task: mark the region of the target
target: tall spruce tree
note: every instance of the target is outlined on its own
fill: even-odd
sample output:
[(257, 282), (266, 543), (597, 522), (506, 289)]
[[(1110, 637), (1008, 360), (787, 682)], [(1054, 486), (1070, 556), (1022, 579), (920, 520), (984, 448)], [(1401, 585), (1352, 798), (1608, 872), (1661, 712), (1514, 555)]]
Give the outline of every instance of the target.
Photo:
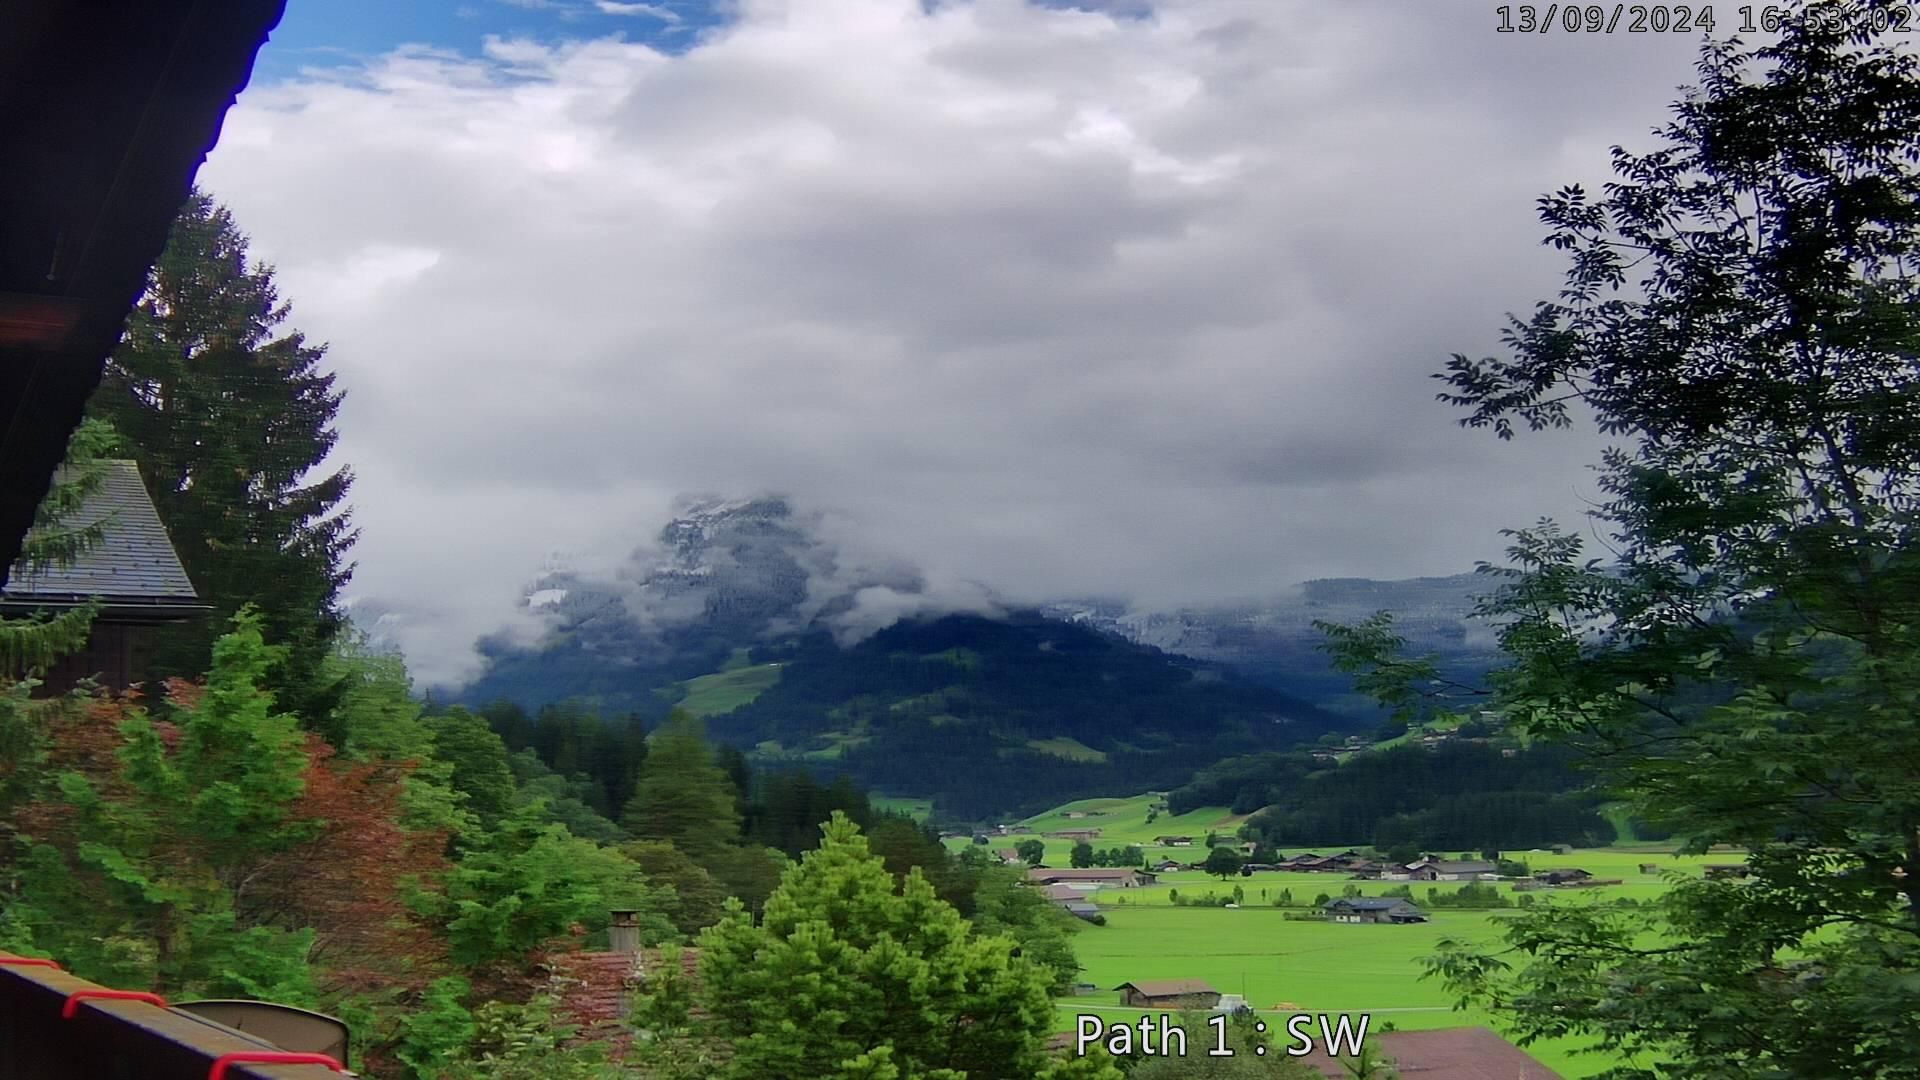
[(329, 712), (337, 690), (323, 674), (324, 660), (344, 621), (336, 600), (352, 569), (343, 560), (354, 535), (343, 502), (353, 478), (346, 467), (321, 467), (337, 438), (332, 423), (343, 395), (319, 368), (325, 347), (309, 345), (298, 331), (280, 332), (290, 307), (279, 298), (271, 267), (249, 262), (246, 240), (227, 210), (196, 190), (183, 208), (90, 407), (91, 414), (111, 421), (140, 469), (189, 576), (215, 610), (213, 617), (167, 629), (156, 639), (152, 676), (192, 676), (207, 669), (213, 639), (245, 603), (257, 606), (267, 638), (286, 647), (285, 659), (267, 679), (285, 707), (315, 723)]
[[(1620, 442), (1600, 464), (1609, 561), (1585, 559), (1580, 537), (1549, 524), (1517, 532), (1483, 612), (1497, 620), (1508, 659), (1482, 699), (1534, 738), (1577, 744), (1638, 815), (1674, 827), (1696, 852), (1718, 843), (1747, 848), (1748, 879), (1679, 878), (1660, 901), (1638, 908), (1552, 904), (1509, 921), (1504, 955), (1464, 943), (1444, 950), (1431, 969), (1464, 997), (1505, 1011), (1523, 1038), (1587, 1036), (1608, 1052), (1613, 1080), (1920, 1077), (1913, 1051), (1920, 1021), (1920, 567), (1920, 275), (1920, 60), (1897, 44), (1900, 13), (1871, 0), (1821, 0), (1790, 5), (1777, 44), (1708, 43), (1699, 80), (1649, 154), (1613, 151), (1617, 180), (1597, 199), (1573, 187), (1540, 200), (1549, 243), (1572, 256), (1564, 292), (1509, 328), (1512, 357), (1451, 363), (1443, 400), (1470, 410), (1464, 422), (1511, 438), (1515, 426), (1564, 427), (1589, 416)], [(1432, 664), (1401, 660), (1387, 621), (1334, 632), (1341, 662), (1371, 674), (1390, 703), (1434, 687)]]
[(635, 839), (668, 841), (697, 860), (705, 861), (739, 840), (741, 819), (734, 783), (720, 767), (704, 738), (699, 720), (677, 709), (654, 734), (638, 776), (634, 794), (622, 812), (621, 823)]

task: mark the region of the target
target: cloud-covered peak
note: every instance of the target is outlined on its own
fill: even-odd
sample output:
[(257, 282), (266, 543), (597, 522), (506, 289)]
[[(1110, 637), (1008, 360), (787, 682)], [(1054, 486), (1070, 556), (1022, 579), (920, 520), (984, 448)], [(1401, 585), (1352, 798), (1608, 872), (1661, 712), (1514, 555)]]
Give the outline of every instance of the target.
[[(1591, 440), (1551, 436), (1508, 447), (1457, 429), (1425, 378), (1451, 352), (1490, 349), (1501, 313), (1553, 292), (1559, 264), (1538, 246), (1531, 200), (1542, 189), (1601, 178), (1607, 145), (1648, 129), (1689, 71), (1691, 41), (1496, 35), (1490, 13), (1450, 5), (1190, 0), (1139, 8), (905, 0), (746, 0), (673, 46), (619, 35), (648, 17), (639, 10), (564, 34), (504, 34), (486, 48), (393, 50), (348, 71), (267, 81), (242, 97), (201, 180), (233, 208), (347, 390), (339, 455), (357, 469), (358, 591), (409, 612), (404, 645), (428, 681), (473, 671), (472, 641), (527, 605), (522, 589), (552, 547), (576, 548), (584, 568), (608, 572), (671, 518), (678, 491), (787, 492), (797, 505), (834, 507), (865, 548), (910, 558), (929, 591), (976, 581), (1011, 599), (1099, 593), (1166, 605), (1262, 594), (1311, 577), (1445, 573), (1497, 552), (1499, 526), (1581, 511)], [(904, 602), (884, 592), (854, 606), (878, 614)]]

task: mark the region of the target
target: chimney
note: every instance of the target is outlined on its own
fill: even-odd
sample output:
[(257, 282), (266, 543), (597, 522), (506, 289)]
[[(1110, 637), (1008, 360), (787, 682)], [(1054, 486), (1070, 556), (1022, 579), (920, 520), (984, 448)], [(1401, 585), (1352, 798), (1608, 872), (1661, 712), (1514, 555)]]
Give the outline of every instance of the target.
[(633, 956), (639, 953), (640, 946), (637, 919), (637, 910), (617, 909), (611, 911), (611, 921), (609, 929), (610, 948), (612, 952)]

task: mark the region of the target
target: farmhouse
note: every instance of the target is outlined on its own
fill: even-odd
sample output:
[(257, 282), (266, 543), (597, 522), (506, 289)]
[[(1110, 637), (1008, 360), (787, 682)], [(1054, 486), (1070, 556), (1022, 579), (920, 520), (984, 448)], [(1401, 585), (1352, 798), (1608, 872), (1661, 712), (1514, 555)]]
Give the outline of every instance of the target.
[[(1433, 1030), (1370, 1033), (1365, 1040), (1391, 1062), (1400, 1076), (1424, 1080), (1561, 1080), (1560, 1076), (1488, 1028), (1453, 1028)], [(1298, 1059), (1331, 1080), (1348, 1080), (1353, 1074), (1343, 1063), (1327, 1055), (1324, 1046), (1317, 1046), (1311, 1055)]]
[(40, 612), (58, 614), (97, 600), (100, 606), (84, 648), (59, 660), (44, 673), (34, 695), (51, 696), (68, 692), (84, 679), (93, 678), (110, 691), (123, 692), (145, 675), (151, 626), (197, 618), (211, 610), (200, 598), (175, 552), (134, 461), (106, 461), (100, 485), (84, 498), (65, 523), (73, 528), (99, 527), (99, 543), (66, 566), (33, 567), (23, 562), (13, 568), (0, 595), (0, 616), (28, 616)]
[(1019, 865), (1025, 861), (1015, 849), (997, 849), (994, 854), (1000, 860), (1003, 865)]
[(1346, 923), (1391, 923), (1402, 924), (1424, 922), (1428, 919), (1421, 909), (1407, 900), (1399, 898), (1375, 898), (1355, 897), (1335, 899), (1326, 904), (1323, 910), (1331, 921)]
[(1532, 875), (1534, 880), (1546, 885), (1555, 886), (1574, 884), (1591, 881), (1595, 875), (1585, 870), (1577, 868), (1562, 868), (1537, 872)]
[(1474, 880), (1484, 875), (1497, 874), (1498, 866), (1492, 862), (1477, 861), (1422, 860), (1408, 865), (1408, 879), (1418, 881), (1451, 881)]
[(1196, 842), (1192, 836), (1176, 835), (1163, 835), (1154, 838), (1154, 842), (1160, 846), (1173, 847), (1191, 847)]
[(1221, 995), (1203, 980), (1191, 979), (1129, 981), (1114, 988), (1120, 992), (1122, 1006), (1152, 1009), (1172, 1010), (1211, 1009), (1219, 1003)]
[(1097, 888), (1129, 888), (1154, 884), (1158, 876), (1151, 871), (1129, 868), (1100, 868), (1058, 869), (1037, 867), (1027, 870), (1028, 883), (1040, 885), (1068, 884), (1083, 886), (1083, 891)]

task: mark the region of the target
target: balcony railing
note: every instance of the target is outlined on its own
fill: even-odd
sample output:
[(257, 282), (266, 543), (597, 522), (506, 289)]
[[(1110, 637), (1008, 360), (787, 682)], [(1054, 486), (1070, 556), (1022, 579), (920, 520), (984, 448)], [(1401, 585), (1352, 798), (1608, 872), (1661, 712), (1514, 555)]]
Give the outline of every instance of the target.
[(16, 958), (0, 957), (0, 1080), (209, 1080), (217, 1071), (228, 1080), (319, 1080), (340, 1075), (333, 1067), (321, 1064), (265, 1064), (238, 1059), (271, 1055), (312, 1058), (317, 1055), (287, 1055), (271, 1045), (205, 1019), (149, 1001), (97, 996), (99, 992), (118, 993), (39, 962), (22, 963)]

